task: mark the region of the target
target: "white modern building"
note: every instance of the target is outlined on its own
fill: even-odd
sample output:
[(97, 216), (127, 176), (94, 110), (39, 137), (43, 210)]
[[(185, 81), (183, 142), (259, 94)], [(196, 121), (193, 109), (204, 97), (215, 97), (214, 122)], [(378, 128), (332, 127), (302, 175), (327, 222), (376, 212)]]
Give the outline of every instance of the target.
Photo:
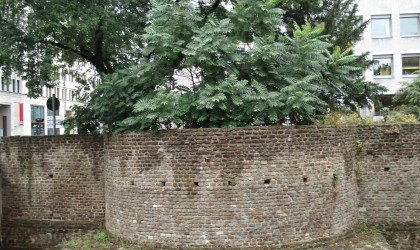
[(366, 80), (378, 83), (388, 88), (388, 92), (384, 96), (382, 100), (385, 106), (390, 104), (393, 95), (401, 86), (401, 82), (409, 82), (418, 76), (413, 73), (420, 69), (420, 0), (358, 0), (359, 8), (359, 13), (363, 16), (364, 20), (369, 20), (370, 22), (363, 35), (363, 39), (355, 45), (356, 54), (360, 54), (363, 52), (370, 52), (370, 57), (380, 62), (365, 73)]
[(27, 97), (28, 90), (25, 86), (25, 81), (20, 77), (16, 75), (12, 75), (7, 79), (2, 74), (0, 70), (0, 136), (38, 135), (54, 135), (53, 122), (53, 112), (47, 108), (47, 100), (54, 94), (59, 100), (60, 104), (56, 114), (56, 134), (64, 134), (64, 129), (60, 122), (67, 116), (72, 115), (71, 106), (77, 103), (77, 96), (76, 92), (78, 84), (71, 74), (63, 75), (58, 86), (51, 88), (42, 87), (42, 95), (36, 99)]

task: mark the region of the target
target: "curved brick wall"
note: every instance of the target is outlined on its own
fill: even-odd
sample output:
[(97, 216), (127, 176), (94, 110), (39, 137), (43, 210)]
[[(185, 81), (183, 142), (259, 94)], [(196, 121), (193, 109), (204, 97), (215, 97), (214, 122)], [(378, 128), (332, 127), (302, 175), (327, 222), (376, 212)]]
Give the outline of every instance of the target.
[[(233, 246), (280, 245), (296, 242), (316, 240), (342, 233), (357, 223), (357, 182), (354, 170), (355, 162), (356, 127), (309, 126), (305, 127), (267, 127), (163, 131), (156, 134), (147, 133), (135, 134), (116, 134), (104, 139), (105, 192), (106, 208), (106, 227), (111, 233), (132, 241), (152, 241), (169, 245), (202, 246), (228, 245)], [(342, 173), (334, 185), (333, 175), (336, 170)]]
[(104, 185), (103, 170), (101, 165), (102, 151), (102, 137), (92, 136), (47, 136), (43, 137), (5, 137), (0, 139), (0, 167), (2, 171), (3, 207), (2, 231), (3, 245), (7, 247), (20, 248), (41, 248), (62, 242), (63, 237), (70, 232), (77, 232), (82, 229), (93, 228), (98, 228), (99, 224), (103, 224), (105, 211), (104, 196)]

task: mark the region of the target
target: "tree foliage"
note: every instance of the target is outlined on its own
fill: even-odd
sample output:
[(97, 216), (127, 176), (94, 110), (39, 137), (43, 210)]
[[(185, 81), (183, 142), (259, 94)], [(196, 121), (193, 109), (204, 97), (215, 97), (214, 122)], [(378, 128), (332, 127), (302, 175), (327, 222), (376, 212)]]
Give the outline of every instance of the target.
[(287, 27), (287, 31), (290, 35), (293, 31), (294, 23), (301, 25), (303, 25), (308, 22), (314, 25), (324, 23), (325, 27), (322, 34), (330, 36), (326, 40), (335, 46), (339, 46), (343, 50), (350, 48), (352, 48), (353, 44), (361, 39), (364, 31), (368, 24), (368, 21), (363, 21), (363, 17), (358, 15), (358, 4), (353, 0), (286, 0), (278, 2), (277, 6), (285, 11), (284, 19)]
[[(2, 42), (0, 62), (6, 71), (13, 69), (26, 75), (30, 88), (36, 91), (39, 86), (53, 84), (60, 67), (80, 60), (90, 62), (102, 76), (103, 83), (91, 92), (89, 105), (77, 107), (75, 117), (67, 124), (71, 126), (88, 126), (84, 131), (89, 132), (96, 131), (90, 125), (100, 124), (104, 132), (182, 127), (227, 127), (280, 124), (310, 124), (315, 119), (321, 118), (332, 109), (344, 107), (354, 109), (372, 99), (383, 89), (360, 78), (360, 73), (369, 62), (353, 54), (351, 49), (352, 39), (332, 29), (333, 23), (343, 29), (358, 23), (358, 31), (354, 32), (356, 37), (365, 26), (355, 15), (353, 1), (325, 0), (321, 1), (289, 0), (231, 0), (198, 1), (198, 5), (188, 0), (135, 1), (131, 0), (84, 1), (70, 0), (63, 4), (59, 1), (3, 0), (1, 22), (7, 26), (1, 29), (14, 34), (13, 38), (1, 36)], [(177, 77), (181, 73), (191, 80), (186, 86)], [(341, 12), (341, 17), (334, 20), (330, 11)], [(17, 18), (17, 13), (28, 18)], [(282, 27), (288, 27), (287, 32), (282, 32)], [(229, 8), (223, 3), (231, 3)], [(14, 48), (7, 52), (6, 47)], [(302, 12), (307, 6), (311, 8)]]
[[(138, 61), (143, 44), (140, 38), (144, 31), (148, 19), (146, 15), (149, 8), (149, 1), (143, 1), (124, 0), (120, 1), (110, 0), (70, 0), (66, 1), (34, 0), (1, 0), (0, 5), (0, 63), (3, 73), (9, 74), (13, 71), (21, 75), (26, 80), (31, 96), (38, 96), (43, 85), (50, 87), (57, 83), (63, 69), (70, 69), (77, 62), (86, 62), (92, 65), (100, 73), (109, 74), (118, 69), (122, 69)], [(83, 81), (80, 76), (78, 81)]]
[[(313, 27), (309, 24), (301, 26), (295, 24), (293, 33), (289, 35), (281, 35), (278, 28), (284, 24), (282, 20), (283, 11), (275, 7), (275, 1), (237, 1), (233, 9), (220, 18), (215, 15), (209, 16), (207, 22), (203, 21), (191, 23), (188, 27), (193, 27), (182, 42), (164, 45), (176, 47), (163, 49), (164, 56), (157, 58), (181, 58), (173, 54), (181, 54), (182, 59), (170, 64), (166, 64), (157, 68), (173, 65), (172, 69), (200, 68), (200, 84), (185, 88), (169, 77), (159, 82), (158, 89), (140, 100), (134, 105), (134, 115), (121, 122), (119, 130), (157, 129), (164, 127), (227, 127), (280, 124), (310, 124), (314, 119), (323, 117), (328, 111), (339, 106), (344, 106), (354, 109), (359, 105), (368, 103), (368, 98), (372, 98), (382, 89), (377, 85), (372, 84), (370, 89), (366, 89), (369, 84), (363, 81), (359, 76), (360, 68), (354, 66), (357, 56), (351, 54), (351, 49), (344, 50), (327, 42), (329, 36), (323, 35), (324, 24)], [(156, 30), (152, 37), (172, 37), (178, 35), (173, 27), (167, 30), (161, 29), (163, 34)], [(152, 60), (149, 64), (163, 65), (161, 60)], [(253, 44), (245, 49), (241, 45)], [(195, 11), (188, 9), (189, 15)], [(181, 14), (176, 16), (187, 16), (187, 13)], [(256, 28), (259, 24), (265, 28)], [(200, 27), (196, 26), (201, 23), (205, 24)], [(246, 16), (259, 17), (253, 19)], [(165, 18), (172, 13), (166, 13)], [(169, 12), (175, 7), (171, 6)]]
[[(400, 110), (405, 113), (410, 114), (414, 114), (420, 122), (420, 76), (419, 76), (411, 82), (406, 82), (402, 83), (403, 87), (398, 91), (397, 92), (393, 99), (393, 101), (400, 104)], [(420, 70), (415, 73), (420, 74)]]

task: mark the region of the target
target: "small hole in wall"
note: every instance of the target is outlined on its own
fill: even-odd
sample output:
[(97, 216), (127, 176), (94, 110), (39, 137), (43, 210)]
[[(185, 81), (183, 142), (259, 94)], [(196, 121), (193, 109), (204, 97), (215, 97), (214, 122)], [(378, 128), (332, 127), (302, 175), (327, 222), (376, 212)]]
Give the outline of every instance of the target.
[(385, 172), (390, 171), (390, 168), (389, 167), (385, 167), (384, 170)]
[(228, 181), (228, 186), (235, 186), (235, 185), (232, 181)]
[(264, 184), (270, 184), (271, 180), (270, 179), (266, 179), (265, 181), (264, 179)]
[(49, 178), (53, 178), (53, 174), (48, 174)]
[(305, 176), (303, 179), (303, 182), (307, 182), (308, 180), (307, 176), (306, 178)]
[(196, 186), (199, 186), (199, 182), (194, 182), (195, 187)]
[(161, 184), (162, 186), (166, 186), (166, 182), (164, 181), (162, 181)]

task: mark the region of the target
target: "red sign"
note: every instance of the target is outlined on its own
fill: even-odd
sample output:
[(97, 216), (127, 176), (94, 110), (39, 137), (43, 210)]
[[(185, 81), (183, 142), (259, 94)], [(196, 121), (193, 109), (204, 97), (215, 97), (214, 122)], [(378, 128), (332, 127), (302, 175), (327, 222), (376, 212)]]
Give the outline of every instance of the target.
[(20, 110), (19, 108), (20, 112), (20, 120), (19, 125), (23, 126), (24, 124), (23, 119), (24, 121), (23, 116), (23, 104), (20, 104)]

